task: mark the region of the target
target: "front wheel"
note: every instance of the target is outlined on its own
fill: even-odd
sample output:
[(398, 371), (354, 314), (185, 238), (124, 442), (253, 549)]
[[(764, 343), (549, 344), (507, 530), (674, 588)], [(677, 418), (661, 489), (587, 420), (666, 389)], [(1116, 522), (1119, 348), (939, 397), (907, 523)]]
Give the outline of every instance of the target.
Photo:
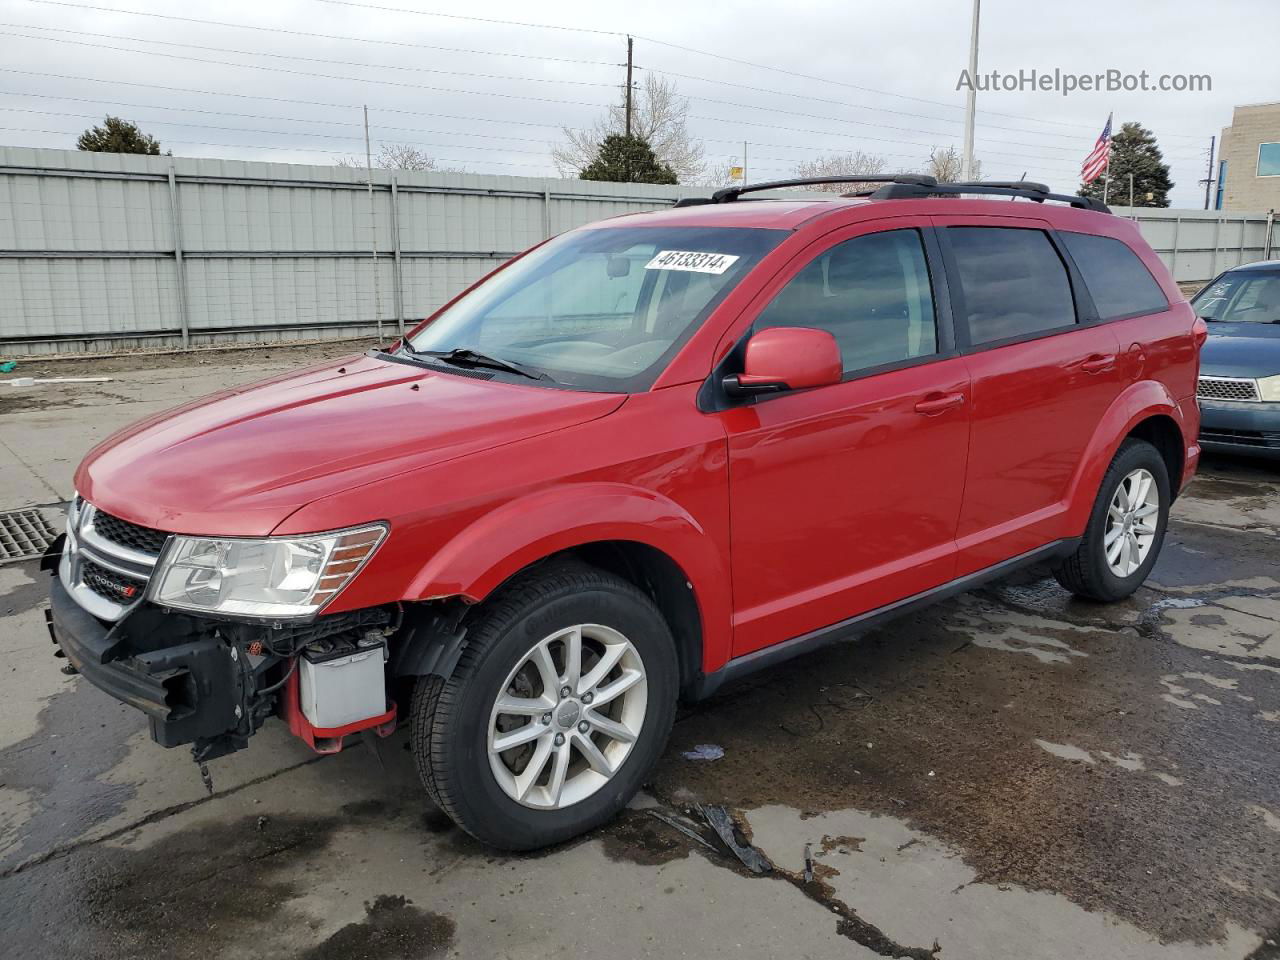
[(1120, 448), (1103, 478), (1085, 533), (1076, 551), (1053, 571), (1060, 584), (1078, 596), (1102, 602), (1112, 602), (1128, 597), (1143, 583), (1155, 563), (1164, 539), (1172, 497), (1167, 467), (1159, 452), (1148, 442), (1129, 438)]
[(486, 843), (511, 850), (529, 850), (567, 839), (610, 819), (636, 793), (663, 748), (673, 722), (678, 676), (674, 643), (665, 621), (650, 599), (630, 583), (584, 564), (562, 563), (526, 575), (493, 598), (468, 629), (467, 645), (450, 679), (428, 676), (417, 681), (412, 709), (413, 748), (421, 778), (432, 797), (461, 828)]

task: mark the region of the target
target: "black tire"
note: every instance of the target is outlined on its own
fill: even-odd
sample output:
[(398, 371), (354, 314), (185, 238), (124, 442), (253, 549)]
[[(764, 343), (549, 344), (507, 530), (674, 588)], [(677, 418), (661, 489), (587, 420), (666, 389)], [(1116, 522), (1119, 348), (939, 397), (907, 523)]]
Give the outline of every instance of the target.
[[(1062, 586), (1077, 596), (1099, 602), (1113, 602), (1131, 596), (1145, 580), (1158, 558), (1165, 534), (1172, 498), (1167, 466), (1158, 451), (1151, 444), (1131, 437), (1122, 444), (1103, 478), (1083, 537), (1076, 551), (1054, 569), (1053, 573)], [(1137, 569), (1122, 578), (1109, 567), (1104, 547), (1109, 507), (1119, 485), (1131, 473), (1141, 467), (1153, 475), (1159, 498), (1156, 529), (1149, 552)]]
[[(663, 750), (673, 722), (679, 681), (675, 644), (666, 621), (649, 597), (625, 580), (580, 562), (555, 562), (522, 575), (485, 603), (468, 626), (465, 648), (452, 675), (446, 680), (431, 675), (419, 678), (411, 706), (411, 739), (418, 772), (431, 799), (462, 829), (484, 843), (507, 850), (529, 850), (561, 842), (608, 821), (636, 794)], [(532, 809), (505, 793), (489, 763), (488, 740), (494, 701), (509, 674), (541, 639), (575, 624), (600, 624), (622, 633), (642, 658), (647, 684), (647, 702), (639, 734), (621, 764), (604, 785), (580, 801), (559, 809)]]

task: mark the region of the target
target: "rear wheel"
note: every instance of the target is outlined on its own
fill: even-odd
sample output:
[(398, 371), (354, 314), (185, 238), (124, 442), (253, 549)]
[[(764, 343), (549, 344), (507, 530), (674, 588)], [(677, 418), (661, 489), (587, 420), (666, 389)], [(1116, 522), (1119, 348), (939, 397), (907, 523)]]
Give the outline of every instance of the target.
[(1103, 479), (1085, 533), (1077, 550), (1053, 572), (1063, 586), (1078, 596), (1104, 602), (1116, 601), (1131, 595), (1146, 578), (1157, 559), (1164, 537), (1172, 498), (1167, 468), (1159, 452), (1145, 440), (1129, 439), (1121, 446)]
[(450, 679), (431, 676), (419, 679), (412, 708), (413, 750), (427, 792), (458, 825), (480, 840), (507, 849), (531, 849), (564, 840), (608, 820), (632, 798), (660, 754), (673, 721), (678, 675), (674, 643), (664, 619), (648, 597), (624, 580), (580, 563), (564, 563), (531, 573), (503, 590), (468, 628), (467, 645)]

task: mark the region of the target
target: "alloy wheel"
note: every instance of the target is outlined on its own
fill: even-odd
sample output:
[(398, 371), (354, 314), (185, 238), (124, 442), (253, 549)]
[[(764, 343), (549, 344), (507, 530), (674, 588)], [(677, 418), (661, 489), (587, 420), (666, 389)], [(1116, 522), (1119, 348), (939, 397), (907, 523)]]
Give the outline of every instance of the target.
[(1152, 474), (1144, 468), (1138, 468), (1126, 475), (1118, 486), (1109, 505), (1103, 543), (1107, 564), (1112, 573), (1121, 578), (1129, 577), (1144, 563), (1151, 550), (1157, 532), (1158, 516), (1160, 508), (1159, 489)]
[(510, 672), (493, 705), (486, 739), (490, 765), (498, 784), (510, 798), (525, 806), (542, 809), (562, 809), (587, 798), (605, 785), (622, 766), (638, 738), (645, 719), (648, 689), (644, 664), (634, 645), (617, 630), (598, 624), (578, 624), (553, 633), (535, 644)]

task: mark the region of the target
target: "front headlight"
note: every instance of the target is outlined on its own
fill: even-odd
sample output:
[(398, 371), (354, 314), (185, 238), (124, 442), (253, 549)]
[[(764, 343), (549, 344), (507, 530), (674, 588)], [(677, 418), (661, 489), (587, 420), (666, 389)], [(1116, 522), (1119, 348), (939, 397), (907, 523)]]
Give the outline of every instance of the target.
[(1259, 378), (1257, 381), (1260, 400), (1270, 402), (1280, 402), (1280, 375), (1276, 375), (1271, 377)]
[(252, 539), (175, 536), (162, 556), (151, 582), (151, 601), (157, 605), (193, 611), (257, 617), (295, 618), (317, 613), (351, 580), (384, 539), (388, 529), (379, 524), (343, 531), (298, 537)]

